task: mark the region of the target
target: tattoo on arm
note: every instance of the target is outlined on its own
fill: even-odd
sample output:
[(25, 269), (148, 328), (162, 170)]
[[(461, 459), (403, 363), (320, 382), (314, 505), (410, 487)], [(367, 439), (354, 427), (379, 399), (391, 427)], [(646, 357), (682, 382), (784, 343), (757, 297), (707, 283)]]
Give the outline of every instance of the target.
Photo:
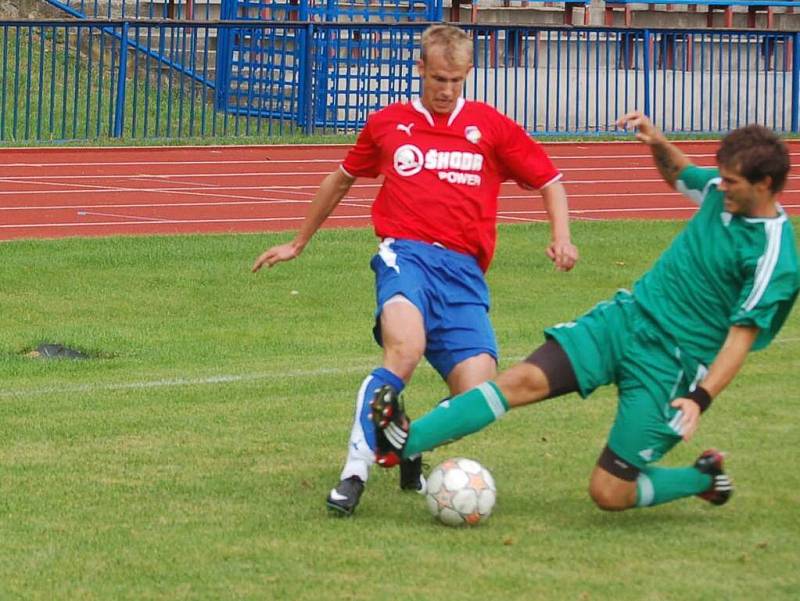
[(673, 148), (669, 145), (652, 146), (652, 154), (657, 167), (662, 176), (670, 185), (674, 185), (684, 165), (679, 164), (673, 151)]

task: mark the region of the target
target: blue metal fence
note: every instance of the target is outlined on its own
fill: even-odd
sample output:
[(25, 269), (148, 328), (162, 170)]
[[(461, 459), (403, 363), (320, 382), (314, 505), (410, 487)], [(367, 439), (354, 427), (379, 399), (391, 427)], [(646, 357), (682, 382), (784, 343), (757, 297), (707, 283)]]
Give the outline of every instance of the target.
[[(397, 53), (398, 34), (386, 30), (389, 23), (429, 22), (442, 20), (442, 0), (383, 0), (379, 2), (360, 0), (315, 1), (311, 0), (221, 0), (221, 15), (223, 19), (244, 21), (241, 28), (221, 30), (219, 39), (220, 61), (231, 62), (233, 69), (219, 69), (218, 108), (234, 112), (258, 110), (275, 117), (276, 101), (283, 95), (286, 81), (297, 81), (300, 88), (312, 80), (317, 93), (313, 93), (315, 125), (325, 125), (331, 118), (331, 107), (338, 105), (336, 97), (342, 94), (349, 98), (352, 91), (348, 84), (345, 91), (340, 90), (338, 77), (331, 77), (342, 61), (364, 57), (367, 68), (356, 67), (357, 75), (347, 81), (358, 84), (358, 90), (381, 89), (386, 76), (382, 70), (372, 68), (386, 63), (394, 72), (410, 73), (413, 68), (413, 39), (408, 39), (406, 52)], [(268, 35), (259, 27), (250, 27), (245, 23), (264, 20), (283, 21), (310, 21), (314, 23), (378, 23), (381, 27), (374, 29), (317, 29), (315, 39), (310, 41), (308, 29), (300, 29), (285, 36)], [(363, 121), (364, 112), (376, 109), (377, 104), (362, 104), (354, 118), (347, 112), (343, 118), (347, 128), (353, 119)], [(313, 73), (310, 78), (303, 78), (308, 52), (313, 52)], [(305, 126), (310, 118), (304, 110), (298, 121)], [(300, 92), (301, 98), (306, 92), (303, 88)]]
[[(268, 136), (272, 134), (354, 132), (363, 124), (368, 113), (390, 102), (419, 94), (419, 81), (413, 69), (420, 34), (428, 22), (386, 24), (300, 21), (215, 21), (67, 20), (0, 22), (0, 143), (44, 140), (93, 140), (106, 137), (177, 139), (229, 136)], [(463, 25), (475, 39), (475, 67), (465, 87), (465, 97), (490, 102), (537, 135), (615, 133), (614, 120), (631, 107), (645, 110), (667, 132), (720, 132), (754, 121), (781, 131), (798, 131), (798, 33), (718, 30), (666, 30)], [(238, 50), (220, 43), (238, 37)]]

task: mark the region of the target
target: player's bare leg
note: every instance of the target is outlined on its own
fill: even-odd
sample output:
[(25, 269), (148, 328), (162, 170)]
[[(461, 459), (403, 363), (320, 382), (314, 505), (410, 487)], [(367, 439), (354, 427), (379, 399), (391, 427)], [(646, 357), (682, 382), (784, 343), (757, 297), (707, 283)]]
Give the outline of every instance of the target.
[[(403, 297), (396, 297), (385, 304), (381, 317), (381, 327), (384, 351), (384, 365), (395, 371), (404, 375), (404, 379), (407, 383), (423, 356), (426, 341), (422, 316), (417, 307)], [(400, 471), (399, 485), (402, 490), (410, 490), (424, 493), (425, 483), (422, 466), (422, 457), (420, 455), (403, 460), (399, 463)]]
[(497, 374), (497, 363), (493, 356), (487, 353), (481, 353), (481, 354), (470, 357), (457, 364), (448, 375), (447, 382), (451, 397), (462, 393), (477, 386), (485, 381), (494, 379)]
[(340, 483), (328, 493), (326, 504), (336, 515), (352, 516), (361, 498), (371, 467), (375, 460), (375, 435), (374, 426), (369, 418), (369, 405), (377, 390), (388, 385), (399, 393), (411, 377), (424, 352), (425, 338), (422, 317), (417, 308), (403, 297), (398, 296), (384, 303), (380, 318), (383, 349), (383, 366), (375, 370), (363, 381), (356, 398), (356, 406), (345, 465), (340, 475)]
[(610, 473), (600, 466), (595, 466), (590, 478), (589, 493), (591, 498), (599, 508), (609, 511), (619, 511), (634, 507), (636, 503), (637, 489), (636, 480), (631, 481), (620, 478)]

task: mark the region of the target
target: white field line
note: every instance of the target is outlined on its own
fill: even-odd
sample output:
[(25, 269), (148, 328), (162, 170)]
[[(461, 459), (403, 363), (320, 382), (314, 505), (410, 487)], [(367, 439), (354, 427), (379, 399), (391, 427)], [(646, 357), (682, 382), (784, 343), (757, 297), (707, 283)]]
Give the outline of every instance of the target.
[(15, 397), (26, 397), (53, 394), (112, 391), (117, 390), (139, 390), (163, 388), (215, 385), (283, 378), (298, 378), (315, 377), (327, 375), (337, 375), (360, 372), (367, 373), (372, 367), (365, 366), (321, 368), (310, 370), (293, 370), (285, 372), (267, 372), (232, 375), (221, 375), (196, 378), (180, 378), (149, 380), (123, 383), (91, 384), (80, 384), (41, 388), (26, 390), (0, 390), (0, 398)]
[[(374, 368), (374, 362), (364, 365), (341, 367), (320, 368), (304, 370), (293, 370), (282, 372), (261, 372), (245, 374), (224, 374), (195, 378), (173, 378), (114, 383), (91, 383), (28, 389), (0, 390), (0, 398), (25, 398), (43, 395), (73, 393), (156, 389), (243, 383), (265, 380), (291, 378), (304, 378), (331, 375), (335, 376), (354, 373), (365, 373)], [(800, 336), (775, 339), (771, 344), (793, 344), (800, 341)], [(526, 356), (508, 357), (507, 361), (514, 363), (524, 360)]]
[[(277, 204), (311, 204), (311, 199), (266, 198), (262, 197), (252, 200), (218, 201), (211, 202), (159, 203), (88, 204), (76, 205), (62, 205), (40, 206), (36, 205), (12, 207), (0, 207), (0, 212), (5, 211), (78, 210), (111, 209), (160, 208), (171, 208), (180, 209), (184, 207), (190, 208), (207, 207), (224, 207), (262, 205), (273, 206)], [(342, 204), (350, 202), (372, 203), (371, 199), (357, 198), (345, 199), (341, 200)]]
[[(189, 193), (201, 194), (190, 187), (170, 187), (125, 188), (102, 186), (92, 186), (88, 184), (75, 184), (54, 182), (47, 184), (57, 187), (69, 187), (73, 189), (61, 190), (1, 190), (0, 195), (24, 196), (29, 195), (43, 195), (54, 196), (59, 195), (125, 192), (144, 193), (168, 193), (172, 194)], [(312, 194), (303, 190), (315, 191), (319, 185), (302, 185), (294, 186), (290, 189), (285, 186), (266, 186), (262, 185), (248, 186), (220, 186), (216, 185), (202, 188), (202, 190), (217, 190), (219, 196), (231, 191), (253, 191), (276, 192), (301, 195), (310, 197)], [(379, 188), (381, 183), (365, 184), (354, 184), (350, 189), (361, 188)]]
[[(209, 178), (252, 177), (277, 178), (304, 176), (326, 176), (332, 171), (254, 171), (248, 172), (236, 171), (238, 172), (184, 173), (186, 172), (161, 174), (149, 173), (132, 174), (114, 173), (90, 174), (23, 175), (19, 174), (6, 174), (0, 175), (0, 182), (25, 183), (34, 183), (46, 181), (75, 180), (102, 180), (107, 179), (137, 181), (146, 181), (150, 179), (181, 180), (196, 178)], [(613, 166), (606, 165), (597, 167), (563, 167), (558, 170), (565, 173), (572, 172), (605, 172), (614, 171)], [(657, 172), (657, 168), (651, 164), (647, 166), (626, 166), (623, 171), (646, 171)]]
[[(156, 224), (177, 225), (235, 223), (299, 222), (303, 220), (304, 216), (250, 218), (190, 219), (173, 219), (116, 215), (108, 216), (127, 220), (125, 221), (84, 222), (33, 223), (25, 224), (0, 224), (0, 230), (51, 228), (128, 226), (142, 226)], [(576, 209), (571, 209), (571, 215), (586, 220), (587, 215), (629, 213), (651, 213), (681, 211), (694, 211), (697, 207), (689, 206), (668, 206), (666, 207)], [(517, 219), (523, 221), (545, 221), (532, 217), (538, 215), (546, 215), (545, 210), (532, 210), (522, 211), (500, 211), (497, 216), (501, 219)], [(372, 217), (369, 213), (354, 215), (331, 215), (327, 219), (344, 221), (351, 220), (367, 220)], [(791, 205), (783, 204), (784, 208), (789, 209), (800, 208), (800, 205)], [(359, 208), (359, 205), (354, 203), (352, 207)], [(518, 216), (531, 216), (526, 218)]]
[[(236, 177), (246, 177), (279, 178), (305, 176), (327, 176), (331, 170), (321, 171), (265, 171), (261, 170), (211, 173), (190, 173), (186, 172), (161, 174), (149, 173), (126, 174), (121, 173), (81, 174), (58, 174), (54, 175), (2, 173), (2, 166), (0, 166), (0, 182), (19, 183), (44, 183), (50, 181), (60, 182), (68, 180), (103, 180), (107, 179), (136, 181), (161, 180), (189, 180), (193, 178), (208, 179), (218, 179)], [(633, 171), (657, 171), (655, 165), (637, 166), (626, 166), (622, 169), (615, 169), (613, 165), (605, 165), (596, 167), (559, 167), (559, 171), (566, 174), (581, 172), (608, 172), (621, 171), (625, 173)], [(789, 175), (789, 179), (800, 179), (798, 175)], [(295, 163), (305, 163), (314, 161), (291, 161)], [(632, 181), (628, 179), (608, 181)], [(660, 178), (652, 181), (664, 181)], [(195, 185), (209, 185), (197, 183)]]
[[(270, 159), (266, 158), (258, 159), (232, 159), (180, 161), (171, 160), (157, 161), (148, 160), (144, 161), (70, 162), (53, 162), (7, 163), (1, 166), (0, 169), (17, 168), (70, 167), (97, 167), (164, 166), (171, 165), (192, 166), (215, 165), (258, 165), (311, 163), (316, 164), (341, 164), (346, 154), (346, 148), (340, 156), (328, 159)], [(578, 155), (560, 155), (549, 153), (550, 159), (566, 160), (570, 159), (581, 160), (625, 159), (640, 158), (645, 159), (653, 157), (648, 151), (643, 153), (616, 155), (599, 155), (594, 154)], [(686, 156), (696, 158), (715, 158), (715, 153), (691, 153)]]
[[(222, 197), (230, 200), (207, 202), (121, 203), (66, 205), (40, 205), (0, 207), (0, 212), (9, 211), (77, 210), (86, 209), (158, 208), (207, 207), (223, 206), (293, 204), (311, 204), (310, 194), (297, 192), (297, 196), (307, 196), (303, 199), (296, 199), (265, 197), (254, 197), (228, 194), (223, 192), (215, 193), (191, 192), (193, 191), (165, 189), (166, 190), (135, 190), (139, 192), (177, 192), (188, 195), (213, 198)], [(586, 198), (668, 197), (683, 197), (679, 192), (658, 192), (589, 193), (568, 193), (569, 199)], [(527, 194), (520, 195), (500, 194), (499, 200), (536, 200), (535, 196)], [(371, 198), (351, 198), (341, 201), (345, 203), (373, 203)], [(71, 190), (57, 193), (113, 192), (115, 190)], [(36, 192), (25, 192), (21, 194), (54, 194), (48, 191), (38, 191)], [(783, 196), (800, 194), (800, 190), (783, 192)], [(792, 207), (796, 206), (782, 203), (783, 207)], [(259, 186), (251, 189), (263, 190)]]
[[(156, 221), (126, 221), (47, 223), (15, 224), (0, 224), (0, 229), (6, 230), (36, 228), (102, 227), (123, 225), (128, 226), (140, 226), (158, 224), (166, 224), (175, 225), (184, 224), (253, 223), (295, 221), (303, 221), (303, 216), (284, 217), (207, 219), (167, 219), (149, 218)], [(368, 220), (372, 216), (368, 213), (360, 215), (330, 215), (327, 220)], [(144, 219), (146, 218), (126, 217), (120, 217), (127, 219)]]
[[(182, 178), (212, 178), (216, 179), (236, 177), (246, 177), (279, 178), (305, 176), (328, 176), (331, 171), (275, 171), (269, 172), (263, 171), (239, 172), (154, 174), (150, 173), (138, 174), (116, 174), (112, 173), (96, 174), (26, 175), (5, 174), (0, 177), (0, 182), (26, 182), (35, 183), (43, 181), (78, 180), (102, 180), (107, 179), (136, 181), (151, 178), (161, 178), (167, 180), (178, 180)], [(606, 165), (598, 167), (570, 167), (558, 168), (562, 173), (590, 171), (607, 172), (616, 170), (611, 166)], [(636, 167), (632, 166), (625, 166), (623, 170), (626, 174), (631, 171), (658, 171), (654, 165)], [(629, 179), (613, 181), (632, 181)], [(663, 181), (661, 178), (654, 181)]]
[[(0, 168), (67, 167), (145, 166), (178, 165), (192, 166), (205, 165), (229, 165), (319, 163), (325, 164), (332, 163), (340, 164), (351, 145), (344, 144), (342, 148), (341, 157), (326, 159), (271, 159), (267, 157), (255, 159), (225, 159), (221, 157), (217, 159), (182, 161), (167, 159), (160, 161), (155, 160), (133, 161), (114, 161), (34, 162), (20, 162), (3, 164)], [(552, 160), (593, 160), (614, 159), (651, 158), (651, 154), (642, 146), (638, 147), (643, 151), (632, 154), (610, 154), (606, 155), (590, 154), (575, 154), (563, 155), (556, 152), (547, 152)], [(714, 158), (716, 153), (686, 152), (687, 156), (693, 158)], [(591, 147), (594, 143), (582, 143), (572, 142), (568, 144), (584, 149)], [(298, 151), (308, 150), (308, 146), (297, 146)], [(790, 156), (800, 156), (800, 152), (790, 151)], [(547, 141), (539, 139), (540, 143), (547, 145)], [(270, 152), (269, 148), (264, 150), (265, 154)], [(639, 142), (626, 142), (635, 145)], [(217, 151), (225, 155), (226, 151)], [(678, 146), (683, 142), (679, 141)]]
[(134, 223), (138, 223), (143, 221), (153, 223), (164, 223), (166, 219), (155, 217), (150, 217), (130, 215), (123, 215), (110, 213), (90, 211), (78, 211), (77, 214), (79, 217), (84, 216), (90, 216), (107, 217), (117, 219), (123, 219), (132, 221)]
[[(531, 217), (523, 217), (515, 216), (515, 214), (519, 214), (521, 213), (527, 215), (535, 213), (533, 212), (498, 212), (498, 219), (502, 219), (512, 221), (516, 221), (542, 223), (546, 223), (549, 221), (547, 219), (543, 219)], [(545, 212), (539, 212), (543, 214)]]
[[(0, 195), (24, 196), (29, 195), (50, 195), (124, 192), (139, 193), (164, 193), (209, 196), (229, 194), (229, 191), (267, 191), (298, 194), (302, 190), (316, 191), (318, 184), (286, 186), (267, 186), (263, 185), (243, 186), (212, 184), (197, 182), (186, 182), (200, 188), (200, 190), (188, 186), (178, 187), (166, 185), (162, 187), (136, 187), (108, 186), (55, 181), (51, 182), (41, 181), (41, 178), (27, 180), (20, 178), (0, 178), (0, 181), (27, 185), (32, 183), (46, 185), (60, 188), (69, 187), (74, 189), (62, 190), (0, 190)], [(624, 179), (564, 180), (564, 184), (570, 189), (578, 186), (606, 184), (627, 184), (664, 183), (662, 178), (638, 178), (634, 180)], [(381, 187), (381, 182), (374, 183), (356, 183), (350, 189), (368, 189)], [(632, 193), (608, 193), (602, 195), (648, 195), (654, 192)], [(516, 186), (514, 181), (503, 182), (502, 186)], [(800, 180), (800, 175), (788, 177), (788, 180)], [(784, 194), (796, 193), (796, 190), (786, 190)], [(115, 178), (115, 176), (109, 176), (103, 179)], [(197, 177), (206, 177), (202, 173)]]

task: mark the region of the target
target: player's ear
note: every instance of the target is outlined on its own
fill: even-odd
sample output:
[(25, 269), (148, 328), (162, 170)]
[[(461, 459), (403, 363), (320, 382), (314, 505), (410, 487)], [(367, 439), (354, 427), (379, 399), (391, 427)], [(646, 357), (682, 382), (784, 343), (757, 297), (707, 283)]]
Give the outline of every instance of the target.
[(417, 70), (420, 76), (424, 77), (425, 64), (423, 59), (421, 57), (417, 62)]
[(772, 184), (773, 180), (771, 176), (767, 175), (760, 180), (754, 181), (751, 185), (760, 193), (770, 193), (772, 188)]

